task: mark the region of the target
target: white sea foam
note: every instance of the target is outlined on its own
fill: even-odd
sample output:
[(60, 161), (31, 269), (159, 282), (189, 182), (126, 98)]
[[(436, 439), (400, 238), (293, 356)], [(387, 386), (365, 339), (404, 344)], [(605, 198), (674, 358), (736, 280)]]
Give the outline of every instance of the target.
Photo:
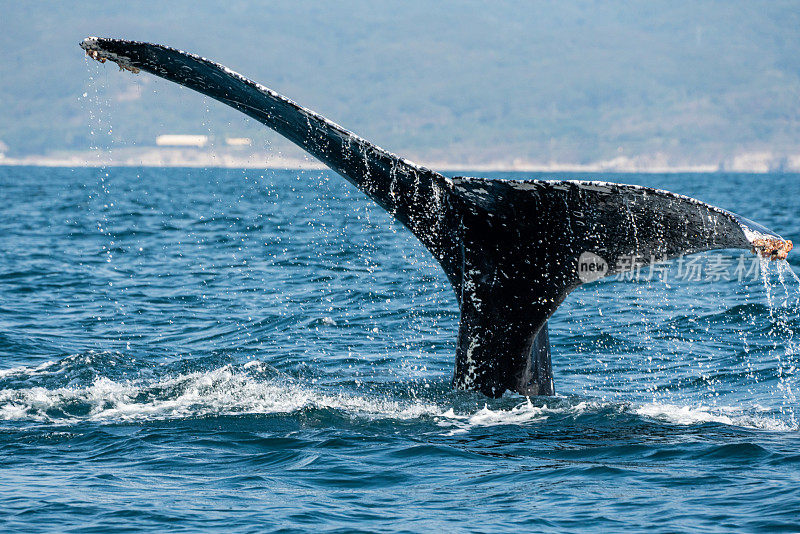
[(486, 405), (474, 414), (458, 414), (451, 408), (444, 412), (437, 418), (437, 422), (440, 426), (455, 427), (449, 434), (466, 433), (471, 427), (483, 427), (501, 425), (524, 425), (541, 422), (547, 419), (548, 408), (544, 406), (540, 407), (534, 406), (528, 398), (526, 402), (506, 410), (502, 409), (492, 410)]
[[(63, 387), (51, 389), (40, 387), (0, 390), (0, 419), (22, 419), (35, 421), (73, 423), (81, 420), (104, 421), (125, 421), (147, 419), (168, 419), (214, 415), (291, 413), (310, 408), (339, 410), (355, 416), (373, 418), (411, 419), (442, 413), (437, 406), (421, 402), (404, 402), (378, 398), (366, 398), (355, 395), (322, 393), (299, 385), (273, 381), (260, 380), (227, 365), (214, 370), (184, 374), (158, 380), (115, 381), (104, 377), (97, 378), (91, 385), (80, 387)], [(73, 415), (77, 411), (83, 415)]]
[[(333, 410), (341, 412), (345, 417), (400, 420), (431, 419), (450, 434), (464, 433), (474, 428), (504, 425), (517, 426), (539, 425), (553, 417), (572, 417), (601, 412), (607, 415), (628, 413), (676, 425), (691, 425), (711, 422), (734, 426), (775, 431), (795, 431), (798, 425), (787, 423), (765, 408), (745, 409), (733, 407), (684, 406), (658, 403), (637, 404), (602, 401), (571, 402), (563, 397), (538, 406), (528, 399), (511, 407), (490, 408), (488, 404), (473, 412), (457, 410), (432, 401), (409, 399), (398, 400), (349, 392), (328, 393), (313, 387), (284, 380), (264, 379), (250, 373), (260, 371), (260, 362), (250, 362), (239, 369), (229, 364), (213, 370), (181, 374), (168, 377), (116, 381), (106, 377), (98, 377), (89, 385), (49, 388), (38, 386), (0, 390), (0, 419), (45, 423), (72, 424), (83, 421), (112, 422), (189, 418), (217, 415), (268, 414), (289, 414), (307, 410)], [(63, 373), (66, 363), (62, 360), (33, 367), (20, 367), (3, 371), (0, 377), (38, 377)]]
[(641, 416), (678, 425), (693, 425), (712, 422), (726, 425), (764, 430), (784, 432), (798, 430), (797, 426), (769, 415), (767, 409), (758, 407), (752, 408), (747, 411), (737, 407), (730, 407), (684, 406), (670, 404), (650, 403), (633, 408), (633, 412)]
[(64, 360), (60, 360), (58, 361), (51, 361), (45, 362), (37, 366), (21, 366), (0, 370), (0, 379), (8, 377), (19, 376), (36, 376), (50, 372), (62, 368)]
[(740, 407), (726, 407), (686, 406), (658, 403), (632, 404), (603, 401), (587, 401), (571, 404), (548, 407), (547, 405), (535, 406), (529, 400), (510, 409), (492, 410), (486, 406), (474, 414), (468, 415), (458, 415), (451, 409), (443, 413), (439, 421), (439, 425), (456, 427), (450, 434), (464, 433), (473, 427), (504, 425), (523, 425), (540, 423), (555, 415), (574, 417), (598, 412), (629, 413), (667, 423), (684, 426), (696, 425), (710, 422), (745, 428), (782, 432), (797, 431), (799, 425), (782, 420), (765, 407), (753, 407), (746, 410)]

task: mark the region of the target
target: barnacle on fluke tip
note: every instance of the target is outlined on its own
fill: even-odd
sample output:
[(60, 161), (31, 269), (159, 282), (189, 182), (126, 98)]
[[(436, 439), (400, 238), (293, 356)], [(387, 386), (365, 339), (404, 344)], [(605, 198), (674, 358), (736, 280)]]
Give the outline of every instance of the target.
[(785, 260), (788, 254), (793, 248), (793, 244), (791, 240), (787, 240), (771, 238), (759, 238), (752, 241), (753, 248), (753, 252), (771, 260)]
[(106, 59), (105, 57), (102, 57), (98, 51), (89, 49), (86, 49), (86, 54), (91, 58), (102, 63), (105, 63)]
[(88, 56), (93, 59), (102, 63), (104, 63), (109, 59), (117, 64), (120, 70), (126, 70), (138, 75), (140, 69), (132, 65), (122, 57), (95, 48), (97, 40), (97, 38), (91, 37), (84, 40), (81, 44)]

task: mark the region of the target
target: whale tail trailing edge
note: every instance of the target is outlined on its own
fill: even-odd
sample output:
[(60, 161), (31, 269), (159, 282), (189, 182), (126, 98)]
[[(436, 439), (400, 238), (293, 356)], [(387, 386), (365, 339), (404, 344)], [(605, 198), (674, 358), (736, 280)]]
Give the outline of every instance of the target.
[(453, 286), (461, 311), (453, 385), (499, 397), (507, 388), (525, 394), (554, 394), (547, 320), (573, 288), (602, 276), (687, 253), (726, 248), (757, 248), (766, 255), (785, 257), (792, 244), (758, 225), (729, 212), (689, 198), (654, 189), (601, 182), (449, 178), (390, 153), (271, 90), (209, 60), (161, 45), (91, 37), (80, 43), (89, 56), (100, 61), (112, 60), (125, 70), (143, 70), (192, 89), (227, 104), (277, 131), (351, 182), (410, 229), (440, 263)]

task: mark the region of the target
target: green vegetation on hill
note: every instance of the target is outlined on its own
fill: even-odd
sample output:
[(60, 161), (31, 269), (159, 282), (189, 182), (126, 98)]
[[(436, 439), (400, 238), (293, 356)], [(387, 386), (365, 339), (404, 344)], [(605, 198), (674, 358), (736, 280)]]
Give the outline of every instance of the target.
[(3, 2), (0, 26), (0, 135), (9, 156), (82, 149), (101, 141), (91, 135), (90, 109), (111, 125), (114, 144), (150, 146), (161, 133), (206, 133), (253, 137), (257, 146), (284, 144), (261, 126), (220, 105), (148, 75), (120, 74), (113, 65), (86, 65), (77, 43), (86, 35), (112, 36), (163, 43), (207, 56), (267, 85), (393, 151), (424, 159), (477, 162), (502, 159), (582, 162), (660, 152), (685, 161), (717, 161), (743, 151), (800, 152), (800, 2), (609, 2), (575, 1), (555, 3), (439, 2), (332, 2), (286, 1), (255, 5), (235, 0), (224, 3), (203, 1), (77, 5), (58, 2)]

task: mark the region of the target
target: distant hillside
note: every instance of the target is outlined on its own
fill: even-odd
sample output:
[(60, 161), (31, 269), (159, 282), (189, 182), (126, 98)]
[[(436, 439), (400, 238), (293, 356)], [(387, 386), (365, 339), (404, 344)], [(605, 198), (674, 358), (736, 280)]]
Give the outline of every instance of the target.
[(265, 129), (220, 105), (148, 75), (120, 74), (113, 65), (86, 65), (77, 43), (86, 35), (115, 36), (163, 43), (205, 55), (262, 82), (393, 151), (425, 160), (479, 162), (494, 160), (565, 161), (581, 163), (617, 157), (662, 154), (675, 161), (720, 161), (747, 152), (800, 154), (800, 2), (607, 2), (575, 1), (555, 3), (441, 2), (272, 2), (256, 7), (234, 0), (223, 3), (199, 0), (183, 2), (75, 5), (58, 2), (3, 2), (0, 38), (0, 137), (9, 156), (84, 149), (93, 144), (108, 144), (108, 136), (89, 134), (99, 121), (111, 124), (113, 144), (151, 146), (159, 133), (193, 133), (252, 137), (258, 147), (286, 145)]

